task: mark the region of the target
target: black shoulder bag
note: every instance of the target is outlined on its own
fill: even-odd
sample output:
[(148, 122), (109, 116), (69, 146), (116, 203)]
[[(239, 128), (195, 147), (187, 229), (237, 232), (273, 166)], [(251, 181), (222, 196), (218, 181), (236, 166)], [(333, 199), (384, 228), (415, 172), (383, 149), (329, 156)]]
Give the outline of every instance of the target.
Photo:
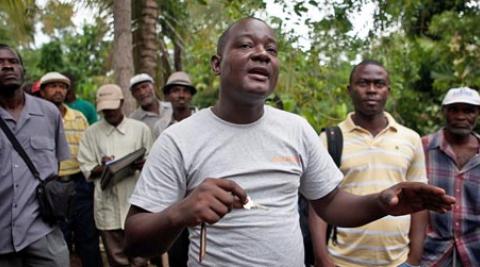
[(33, 163), (4, 120), (0, 116), (0, 126), (16, 151), (23, 159), (33, 175), (40, 183), (35, 190), (39, 205), (39, 212), (41, 217), (46, 223), (53, 224), (59, 221), (66, 221), (70, 217), (70, 213), (72, 210), (73, 198), (75, 194), (75, 185), (73, 180), (67, 181), (56, 175), (52, 175), (44, 180), (41, 179), (39, 173)]

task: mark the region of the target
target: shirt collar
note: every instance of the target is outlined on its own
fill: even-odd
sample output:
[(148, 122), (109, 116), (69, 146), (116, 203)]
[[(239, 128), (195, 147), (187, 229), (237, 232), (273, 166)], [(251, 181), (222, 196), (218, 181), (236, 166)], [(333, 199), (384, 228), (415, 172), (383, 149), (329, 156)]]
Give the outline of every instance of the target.
[[(30, 96), (29, 94), (25, 93), (24, 92), (25, 101), (21, 116), (20, 117), (19, 121), (24, 115), (26, 119), (32, 116), (44, 116), (44, 112), (43, 112), (41, 107), (39, 104), (39, 100), (40, 101), (47, 101), (39, 98), (34, 100), (34, 96)], [(0, 114), (3, 118), (8, 119), (13, 119), (13, 118), (9, 112), (4, 109), (4, 108), (0, 107)]]
[[(25, 103), (24, 108), (25, 113), (31, 116), (44, 116), (44, 113), (41, 108), (38, 101), (35, 101), (34, 96), (32, 96), (26, 93), (24, 93), (25, 97)], [(45, 101), (47, 100), (40, 99), (36, 99), (41, 101)]]
[(63, 119), (68, 121), (75, 120), (76, 117), (74, 111), (66, 105), (64, 103), (63, 105), (66, 109), (65, 115), (64, 115)]
[(169, 103), (158, 100), (159, 106), (159, 112), (158, 114), (156, 113), (144, 110), (140, 105), (138, 108), (139, 110), (142, 118), (149, 116), (154, 117), (158, 117), (160, 116), (169, 109), (171, 104)]
[[(447, 142), (446, 143), (445, 135), (444, 130), (445, 132), (445, 128), (442, 128), (442, 129), (432, 136), (431, 140), (428, 145), (427, 148), (429, 150), (439, 148), (444, 151), (447, 151), (449, 146)], [(480, 135), (474, 132), (472, 134), (478, 139), (480, 140)]]
[[(354, 112), (352, 112), (347, 115), (347, 118), (345, 122), (345, 129), (347, 132), (351, 132), (355, 130), (366, 130), (361, 127), (355, 124), (352, 118)], [(383, 112), (384, 115), (387, 119), (387, 125), (384, 130), (388, 129), (392, 129), (394, 131), (398, 131), (399, 127), (399, 125), (391, 115), (387, 112)]]
[(121, 123), (117, 126), (116, 127), (110, 124), (103, 118), (100, 123), (101, 123), (102, 129), (106, 134), (108, 136), (109, 136), (115, 131), (117, 131), (123, 135), (125, 135), (127, 129), (126, 122), (128, 119), (125, 115)]
[(427, 147), (428, 150), (432, 149), (441, 148), (443, 149), (441, 150), (446, 150), (443, 148), (446, 148), (446, 144), (444, 134), (444, 128), (443, 128), (437, 132), (437, 133), (433, 135)]

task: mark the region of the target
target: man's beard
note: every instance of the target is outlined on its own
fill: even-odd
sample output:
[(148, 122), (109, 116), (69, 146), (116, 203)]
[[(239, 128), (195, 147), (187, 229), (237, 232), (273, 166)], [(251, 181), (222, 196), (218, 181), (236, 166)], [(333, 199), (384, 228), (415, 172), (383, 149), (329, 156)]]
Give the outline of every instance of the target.
[(455, 127), (447, 126), (447, 130), (454, 135), (461, 137), (464, 137), (470, 135), (472, 132), (474, 127), (470, 128), (457, 128)]
[(152, 96), (150, 97), (149, 97), (143, 100), (142, 101), (140, 105), (143, 107), (149, 106), (149, 105), (153, 104), (155, 100), (153, 96)]
[(5, 84), (0, 86), (0, 95), (2, 95), (6, 97), (10, 97), (14, 95), (17, 89), (18, 90), (21, 86), (21, 84), (18, 84), (14, 83), (12, 84)]

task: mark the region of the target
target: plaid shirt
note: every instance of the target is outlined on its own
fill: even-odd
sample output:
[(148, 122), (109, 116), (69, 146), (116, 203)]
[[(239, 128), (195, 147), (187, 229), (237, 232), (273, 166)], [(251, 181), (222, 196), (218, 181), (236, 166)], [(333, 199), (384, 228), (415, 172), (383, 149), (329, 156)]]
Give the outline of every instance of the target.
[[(480, 157), (478, 153), (472, 158), (459, 170), (455, 162), (455, 156), (451, 146), (445, 141), (443, 129), (436, 133), (423, 137), (422, 140), (426, 157), (427, 175), (430, 183), (445, 189), (446, 193), (455, 197), (457, 202), (451, 212), (444, 214), (430, 212), (429, 225), (424, 247), (424, 253), (421, 266), (444, 266), (452, 261), (453, 250), (456, 249), (457, 257), (465, 267), (470, 266), (480, 266)], [(475, 136), (480, 140), (480, 136)]]

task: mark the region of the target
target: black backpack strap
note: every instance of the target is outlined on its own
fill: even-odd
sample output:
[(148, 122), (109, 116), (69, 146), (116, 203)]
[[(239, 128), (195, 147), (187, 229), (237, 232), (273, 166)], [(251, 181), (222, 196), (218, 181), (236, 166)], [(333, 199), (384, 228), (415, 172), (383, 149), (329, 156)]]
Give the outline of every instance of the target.
[(338, 168), (339, 166), (340, 168), (343, 148), (343, 136), (341, 130), (338, 126), (333, 126), (335, 127), (331, 127), (325, 128), (325, 131), (327, 139), (327, 148), (330, 155), (334, 161)]
[[(334, 161), (337, 167), (340, 167), (343, 149), (343, 137), (341, 129), (337, 126), (329, 127), (324, 130), (326, 134), (327, 140), (327, 146), (328, 152)], [(336, 245), (337, 241), (337, 226), (329, 224), (327, 226), (327, 237), (326, 239), (327, 243), (331, 236), (332, 244)]]
[(13, 147), (22, 158), (23, 159), (35, 178), (42, 182), (39, 172), (38, 172), (33, 163), (27, 154), (24, 149), (18, 141), (2, 117), (0, 115), (0, 126), (11, 143)]

